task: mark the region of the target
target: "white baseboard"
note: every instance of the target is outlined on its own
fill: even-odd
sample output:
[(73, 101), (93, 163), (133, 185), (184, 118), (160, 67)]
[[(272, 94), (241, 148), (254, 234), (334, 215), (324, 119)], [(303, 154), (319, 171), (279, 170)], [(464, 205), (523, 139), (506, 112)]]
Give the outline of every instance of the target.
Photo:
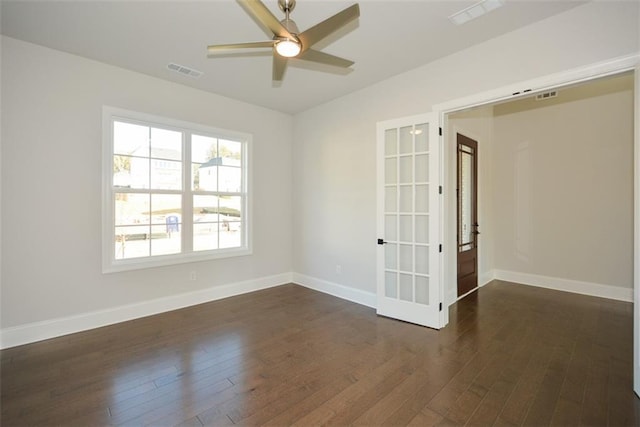
[(628, 302), (633, 302), (633, 289), (580, 281), (523, 273), (501, 270), (494, 270), (495, 279), (527, 285), (581, 294)]
[(490, 270), (490, 271), (482, 273), (479, 275), (478, 280), (479, 287), (485, 286), (487, 284), (491, 282), (491, 281), (495, 279), (495, 270)]
[(113, 324), (187, 307), (229, 297), (272, 287), (292, 282), (292, 272), (229, 284), (152, 300), (78, 315), (55, 319), (7, 328), (0, 330), (0, 349), (8, 348)]
[[(376, 294), (297, 273), (284, 273), (276, 275), (234, 283), (119, 307), (7, 328), (0, 330), (0, 349), (8, 348), (96, 328), (174, 310), (242, 294), (293, 282), (299, 285), (373, 308), (377, 307), (377, 298)], [(633, 301), (633, 289), (530, 274), (499, 270), (493, 270), (479, 277), (479, 283), (481, 287), (494, 279), (557, 290), (571, 292), (629, 302)]]
[(484, 286), (490, 282), (495, 279), (495, 274), (494, 270), (490, 270), (490, 271), (478, 274), (478, 288), (475, 289), (464, 295), (459, 297), (457, 294), (457, 284), (454, 284), (445, 290), (447, 296), (446, 301), (448, 306), (452, 305), (465, 296)]
[(377, 308), (377, 294), (341, 285), (328, 281), (297, 273), (293, 273), (293, 283), (328, 294), (350, 301), (373, 308)]

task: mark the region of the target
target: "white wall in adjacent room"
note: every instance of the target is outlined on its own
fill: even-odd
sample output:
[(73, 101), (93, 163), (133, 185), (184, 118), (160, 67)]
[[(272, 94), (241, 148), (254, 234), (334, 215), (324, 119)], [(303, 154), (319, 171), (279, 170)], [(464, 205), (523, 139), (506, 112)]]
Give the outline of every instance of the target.
[(627, 74), (571, 88), (559, 88), (557, 97), (537, 102), (531, 98), (496, 106), (494, 126), (494, 211), (496, 227), (495, 240), (495, 269), (626, 288), (633, 288), (633, 101), (633, 74)]

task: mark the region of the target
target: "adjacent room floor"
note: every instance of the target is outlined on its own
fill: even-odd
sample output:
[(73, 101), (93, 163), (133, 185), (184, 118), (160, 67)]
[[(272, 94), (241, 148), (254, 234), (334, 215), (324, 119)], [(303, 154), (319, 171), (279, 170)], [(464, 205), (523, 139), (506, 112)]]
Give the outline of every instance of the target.
[(495, 281), (451, 307), (449, 326), (437, 331), (377, 316), (373, 309), (291, 284), (146, 318), (1, 351), (1, 425), (191, 425), (348, 425), (597, 425), (640, 425), (640, 401), (632, 391), (632, 304)]

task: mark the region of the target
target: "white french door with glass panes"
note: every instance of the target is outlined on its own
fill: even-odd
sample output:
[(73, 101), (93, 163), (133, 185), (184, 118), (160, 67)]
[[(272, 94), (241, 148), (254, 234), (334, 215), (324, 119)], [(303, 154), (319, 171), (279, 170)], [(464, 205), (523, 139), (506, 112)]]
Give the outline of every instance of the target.
[(439, 192), (440, 178), (440, 156), (437, 115), (429, 114), (377, 123), (378, 192), (377, 217), (378, 243), (377, 262), (377, 314), (433, 328), (439, 328), (444, 325), (441, 313), (442, 293), (440, 239), (441, 196)]

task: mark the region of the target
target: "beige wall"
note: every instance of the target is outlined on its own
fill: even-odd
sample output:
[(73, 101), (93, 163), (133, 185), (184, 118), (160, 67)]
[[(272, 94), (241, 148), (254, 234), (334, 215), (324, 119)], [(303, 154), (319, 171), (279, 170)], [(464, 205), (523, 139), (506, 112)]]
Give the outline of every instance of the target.
[(545, 101), (525, 100), (496, 106), (494, 125), (493, 212), (495, 220), (495, 269), (628, 288), (632, 288), (633, 260), (633, 75), (626, 75), (583, 87), (560, 90), (558, 97)]

